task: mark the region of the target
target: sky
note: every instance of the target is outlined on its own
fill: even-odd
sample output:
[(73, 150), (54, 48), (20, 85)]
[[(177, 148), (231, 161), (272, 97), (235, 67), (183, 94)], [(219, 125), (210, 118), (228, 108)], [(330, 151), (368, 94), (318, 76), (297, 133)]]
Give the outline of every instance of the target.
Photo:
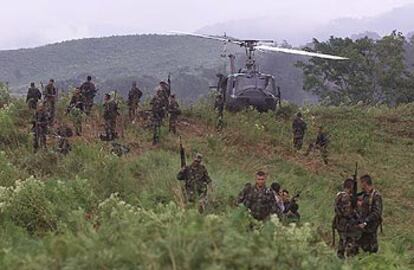
[(302, 24), (317, 24), (344, 17), (371, 17), (410, 3), (414, 3), (414, 0), (267, 0), (121, 0), (0, 0), (0, 50), (26, 48), (67, 40), (89, 37), (96, 37), (114, 35), (149, 33), (165, 33), (169, 31), (185, 31), (192, 32), (209, 25), (228, 21), (261, 17), (288, 17)]

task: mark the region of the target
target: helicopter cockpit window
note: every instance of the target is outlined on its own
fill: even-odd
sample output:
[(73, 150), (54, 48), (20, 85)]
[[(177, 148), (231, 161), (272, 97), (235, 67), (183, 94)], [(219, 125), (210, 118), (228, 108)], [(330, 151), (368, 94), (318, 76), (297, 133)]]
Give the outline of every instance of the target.
[(235, 89), (237, 93), (246, 92), (244, 91), (255, 89), (260, 90), (262, 91), (266, 89), (268, 85), (268, 79), (264, 77), (252, 77), (240, 76), (236, 78), (236, 80)]

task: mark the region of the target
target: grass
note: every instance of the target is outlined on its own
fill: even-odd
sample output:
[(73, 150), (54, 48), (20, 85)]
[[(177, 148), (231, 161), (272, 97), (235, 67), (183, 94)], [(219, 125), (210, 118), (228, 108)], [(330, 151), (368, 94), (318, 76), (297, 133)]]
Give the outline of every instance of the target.
[[(94, 139), (97, 121), (88, 121), (83, 138), (72, 138), (73, 151), (63, 158), (51, 150), (33, 155), (27, 123), (24, 119), (28, 114), (21, 101), (14, 101), (13, 110), (0, 110), (0, 137), (8, 138), (7, 144), (1, 144), (0, 163), (0, 210), (0, 269), (252, 269), (408, 269), (414, 266), (413, 202), (414, 148), (414, 105), (410, 104), (396, 108), (378, 107), (324, 107), (314, 106), (301, 108), (309, 128), (304, 144), (310, 143), (316, 135), (317, 126), (323, 124), (330, 134), (329, 165), (324, 166), (317, 154), (305, 157), (302, 152), (296, 153), (291, 148), (290, 114), (297, 109), (285, 104), (284, 113), (260, 113), (250, 110), (237, 114), (225, 113), (226, 127), (220, 135), (214, 131), (214, 114), (205, 101), (184, 110), (179, 126), (188, 157), (197, 152), (203, 153), (213, 184), (209, 207), (204, 215), (199, 215), (195, 209), (184, 205), (181, 190), (181, 183), (174, 178), (179, 169), (178, 138), (168, 134), (167, 129), (162, 128), (162, 144), (155, 148), (150, 145), (151, 133), (140, 125), (128, 123), (125, 127), (124, 136), (120, 141), (131, 146), (131, 153), (120, 158), (110, 154), (110, 146)], [(356, 160), (360, 167), (360, 174), (370, 173), (374, 178), (375, 184), (384, 197), (384, 235), (380, 236), (380, 253), (372, 256), (362, 254), (357, 258), (342, 262), (336, 258), (334, 250), (329, 247), (333, 200), (344, 178), (352, 175)], [(242, 207), (235, 207), (234, 200), (246, 182), (252, 182), (256, 169), (265, 169), (269, 174), (268, 182), (277, 181), (293, 193), (302, 191), (299, 203), (302, 220), (301, 227), (283, 226), (275, 220), (262, 224), (254, 221)], [(64, 116), (61, 103), (60, 116), (67, 121)]]

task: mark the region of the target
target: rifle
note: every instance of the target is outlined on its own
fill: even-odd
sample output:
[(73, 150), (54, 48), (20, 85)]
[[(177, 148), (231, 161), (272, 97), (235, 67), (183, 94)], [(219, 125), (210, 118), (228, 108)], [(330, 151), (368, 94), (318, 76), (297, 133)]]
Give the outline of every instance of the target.
[(168, 83), (168, 87), (169, 85), (168, 90), (168, 96), (172, 95), (171, 94), (171, 73), (170, 74), (169, 72), (167, 81)]
[(181, 168), (185, 167), (186, 165), (186, 161), (185, 150), (182, 144), (182, 140), (180, 135), (180, 154), (181, 164)]
[(353, 176), (353, 183), (354, 183), (352, 195), (352, 207), (355, 208), (356, 206), (357, 200), (358, 194), (357, 196), (358, 190), (357, 180), (358, 170), (358, 162), (356, 162), (354, 175)]

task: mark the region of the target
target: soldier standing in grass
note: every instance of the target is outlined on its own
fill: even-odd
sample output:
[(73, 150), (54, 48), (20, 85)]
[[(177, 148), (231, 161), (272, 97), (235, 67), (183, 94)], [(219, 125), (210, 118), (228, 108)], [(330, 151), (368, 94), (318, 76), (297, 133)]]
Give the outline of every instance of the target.
[(116, 122), (117, 118), (119, 115), (117, 103), (113, 100), (111, 100), (111, 98), (110, 94), (105, 94), (104, 102), (104, 112), (103, 117), (105, 121), (105, 132), (106, 140), (111, 141), (117, 138), (116, 127)]
[(133, 81), (132, 86), (128, 94), (128, 99), (129, 117), (132, 122), (135, 118), (137, 109), (141, 98), (143, 94), (141, 90), (137, 87), (137, 82)]
[(321, 155), (322, 158), (325, 164), (328, 164), (328, 152), (327, 148), (329, 143), (329, 139), (328, 135), (324, 130), (322, 126), (320, 126), (316, 140), (316, 142), (310, 144), (305, 156), (309, 155), (309, 153), (315, 149), (317, 149), (320, 151)]
[(65, 155), (67, 155), (71, 150), (72, 149), (68, 138), (73, 136), (73, 134), (72, 129), (64, 125), (61, 125), (57, 130), (57, 136), (58, 140), (57, 151), (62, 154)]
[(362, 233), (361, 237), (358, 242), (359, 245), (363, 251), (371, 253), (376, 253), (378, 250), (378, 241), (377, 236), (378, 228), (382, 226), (382, 210), (383, 212), (382, 198), (381, 194), (374, 188), (372, 179), (369, 175), (365, 175), (360, 178), (360, 184), (363, 190), (362, 197), (362, 201), (360, 206), (360, 210), (362, 221), (358, 226), (362, 229)]
[(39, 89), (35, 87), (35, 83), (33, 81), (30, 85), (30, 88), (29, 88), (27, 93), (26, 102), (28, 105), (29, 109), (34, 110), (36, 110), (38, 101), (41, 100), (42, 95)]
[(32, 130), (34, 134), (34, 143), (33, 141), (34, 152), (38, 152), (37, 151), (40, 147), (42, 148), (46, 148), (46, 137), (48, 124), (49, 120), (49, 116), (47, 112), (45, 110), (43, 103), (38, 103), (36, 113), (35, 111), (34, 117), (32, 123), (33, 125)]
[(300, 112), (298, 112), (292, 124), (293, 136), (293, 143), (294, 147), (296, 150), (300, 150), (301, 149), (303, 144), (303, 140), (307, 126), (306, 122), (303, 120), (302, 115)]
[(49, 125), (52, 125), (54, 121), (55, 115), (55, 107), (57, 96), (57, 90), (54, 85), (54, 80), (52, 79), (50, 79), (48, 85), (46, 86), (44, 96), (45, 100), (46, 110), (49, 116)]
[(77, 136), (81, 136), (82, 130), (82, 119), (84, 115), (84, 104), (82, 96), (79, 88), (76, 88), (74, 93), (73, 94), (69, 105), (67, 109), (67, 113), (69, 113), (73, 123), (75, 130), (75, 132)]
[(342, 259), (348, 257), (355, 256), (358, 252), (358, 240), (361, 235), (361, 233), (357, 226), (358, 222), (358, 217), (357, 213), (352, 204), (352, 200), (354, 183), (353, 179), (346, 179), (343, 184), (343, 191), (339, 192), (336, 197), (335, 202), (335, 215), (333, 223), (333, 229), (338, 231), (339, 237), (340, 237), (339, 242), (337, 249), (337, 256)]
[(177, 176), (177, 179), (185, 181), (184, 190), (185, 197), (187, 202), (194, 203), (198, 202), (198, 207), (200, 213), (204, 212), (208, 201), (207, 200), (208, 187), (212, 181), (209, 176), (206, 168), (202, 163), (203, 156), (197, 153), (191, 165), (182, 167)]
[(87, 81), (83, 83), (80, 87), (81, 95), (83, 99), (84, 103), (84, 110), (87, 115), (89, 115), (91, 111), (93, 105), (93, 101), (97, 91), (94, 83), (92, 83), (92, 78), (91, 76), (87, 76)]
[(170, 97), (168, 108), (169, 116), (169, 132), (171, 132), (174, 134), (176, 134), (176, 126), (178, 115), (182, 114), (181, 113), (181, 111), (177, 102), (175, 98), (175, 94), (172, 94)]
[(163, 117), (164, 113), (164, 104), (162, 90), (158, 87), (157, 90), (156, 94), (152, 99), (150, 103), (152, 107), (151, 112), (152, 112), (151, 123), (153, 130), (153, 140), (152, 144), (155, 145), (159, 144), (160, 136), (160, 130)]
[(240, 193), (238, 199), (238, 204), (242, 204), (249, 209), (253, 217), (258, 220), (267, 220), (271, 214), (277, 214), (279, 218), (283, 215), (282, 214), (276, 202), (275, 198), (274, 193), (270, 188), (266, 187), (266, 173), (262, 171), (258, 171), (256, 174), (256, 182), (253, 187), (251, 183), (246, 184), (244, 188)]

